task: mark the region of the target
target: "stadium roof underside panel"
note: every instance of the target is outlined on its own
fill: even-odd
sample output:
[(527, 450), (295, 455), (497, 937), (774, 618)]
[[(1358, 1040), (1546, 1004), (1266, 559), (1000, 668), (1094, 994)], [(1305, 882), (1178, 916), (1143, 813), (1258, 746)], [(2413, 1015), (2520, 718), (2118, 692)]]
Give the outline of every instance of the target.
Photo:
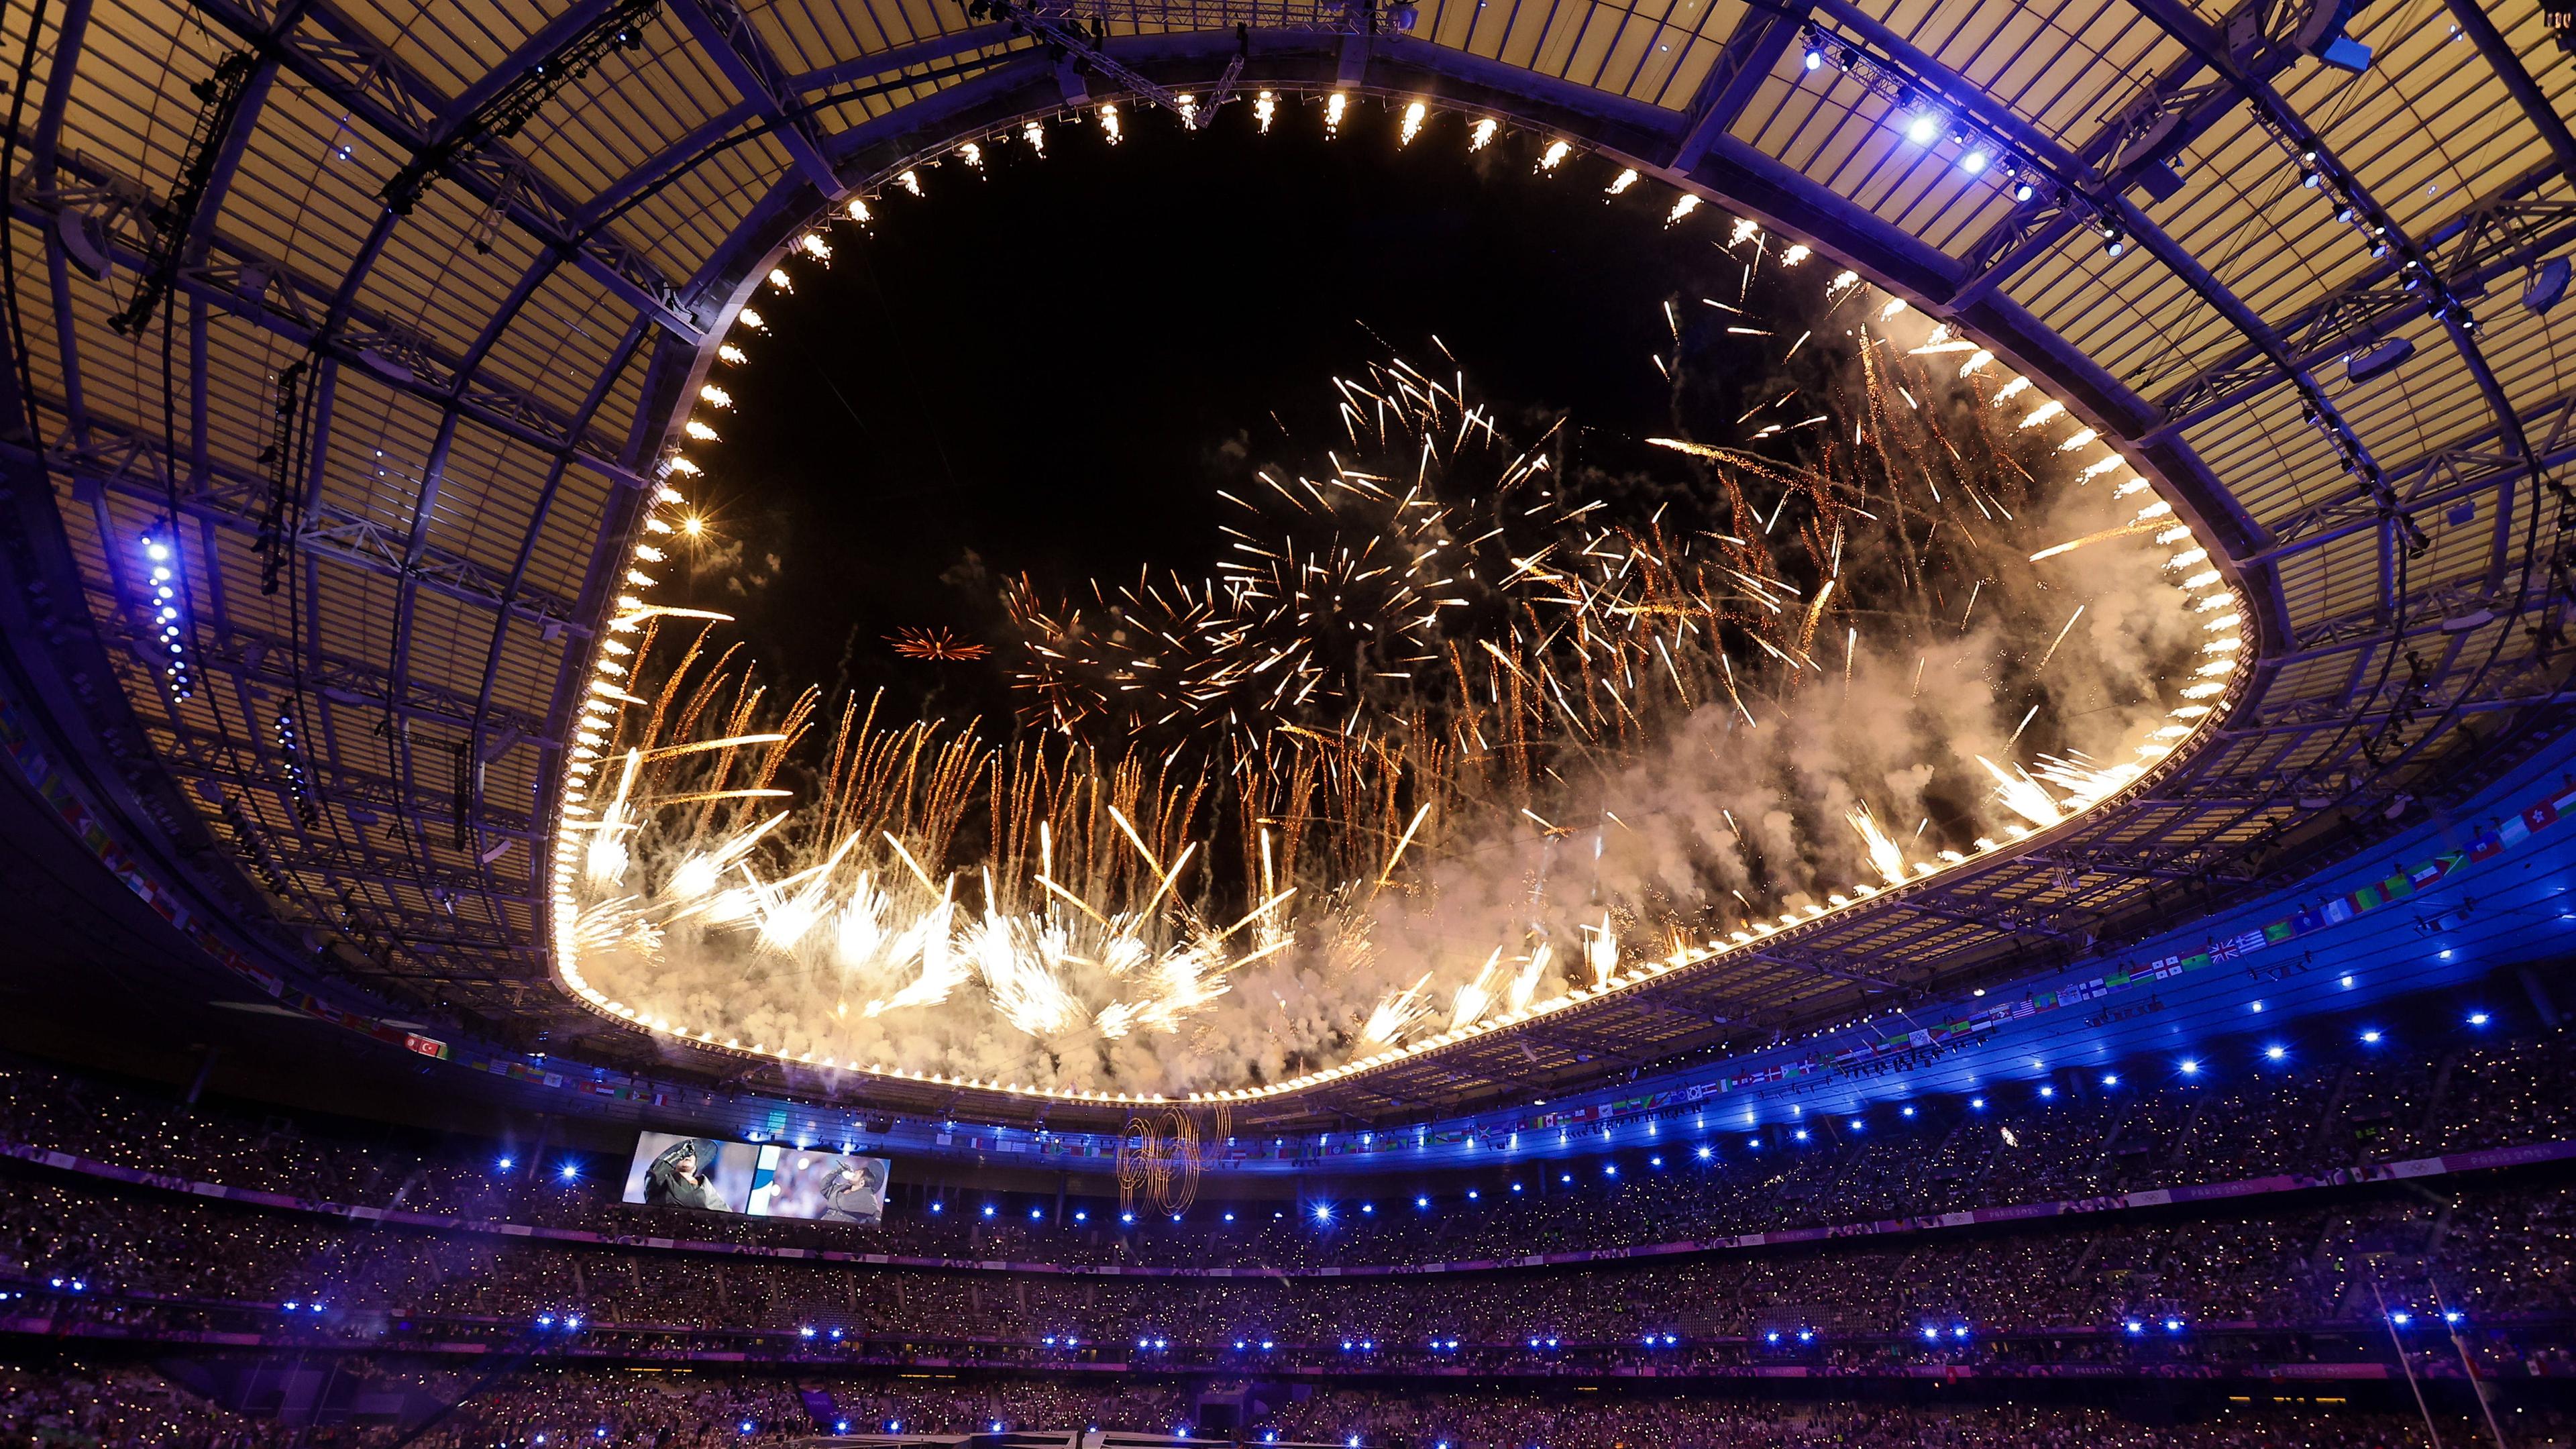
[[(563, 998), (545, 959), (546, 847), (588, 659), (671, 431), (716, 339), (781, 248), (832, 205), (964, 140), (1126, 93), (1116, 75), (1061, 66), (1039, 39), (939, 0), (573, 0), (559, 7), (491, 0), (50, 0), (7, 8), (3, 55), (27, 74), (11, 103), (9, 263), (19, 337), (7, 447), (15, 472), (43, 469), (116, 691), (90, 724), (145, 749), (197, 813), (233, 892), (401, 1012), (474, 1030), (539, 1020), (599, 1059), (643, 1064), (656, 1049)], [(1546, 1091), (2054, 962), (2238, 891), (2398, 801), (2463, 790), (2566, 704), (2561, 472), (2576, 449), (2576, 308), (2521, 304), (2535, 267), (2576, 247), (2575, 71), (2529, 0), (2379, 0), (2346, 26), (2373, 55), (2359, 74), (2314, 59), (2306, 6), (2156, 0), (1790, 0), (1425, 0), (1411, 16), (1276, 0), (1110, 1), (1106, 48), (1122, 72), (1209, 95), (1250, 27), (1238, 87), (1414, 98), (1556, 134), (1814, 245), (1993, 346), (2170, 486), (2255, 602), (2261, 654), (2232, 715), (2207, 744), (2071, 834), (1696, 971), (1252, 1110), (1273, 1120), (1386, 1119)], [(1899, 92), (2007, 145), (2050, 179), (2027, 202), (1899, 134)], [(147, 537), (166, 545), (197, 646), (183, 699), (160, 652)], [(879, 1092), (894, 1107), (1029, 1111), (898, 1082)], [(2347, 360), (2402, 338), (2412, 359), (2357, 385)], [(541, 62), (569, 74), (518, 115)], [(1808, 70), (1810, 45), (1869, 60)]]

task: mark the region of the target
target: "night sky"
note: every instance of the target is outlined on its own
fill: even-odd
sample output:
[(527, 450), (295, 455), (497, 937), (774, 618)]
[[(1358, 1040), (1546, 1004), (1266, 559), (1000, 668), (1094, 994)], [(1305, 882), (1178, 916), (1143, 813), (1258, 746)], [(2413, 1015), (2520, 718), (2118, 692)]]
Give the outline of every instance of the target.
[[(1150, 568), (1204, 577), (1231, 509), (1213, 491), (1267, 464), (1315, 474), (1338, 439), (1328, 379), (1394, 354), (1439, 377), (1454, 369), (1431, 339), (1445, 343), (1507, 429), (1534, 440), (1559, 413), (1576, 425), (1575, 462), (1621, 473), (1645, 436), (1703, 423), (1699, 436), (1728, 432), (1739, 394), (1765, 371), (1751, 343), (1723, 332), (1732, 318), (1696, 300), (1736, 298), (1742, 267), (1719, 250), (1729, 219), (1713, 207), (1668, 230), (1671, 190), (1647, 183), (1606, 198), (1615, 166), (1577, 153), (1550, 176), (1534, 171), (1547, 137), (1507, 132), (1470, 157), (1466, 119), (1436, 115), (1410, 148), (1396, 146), (1397, 117), (1374, 105), (1354, 104), (1338, 139), (1325, 138), (1319, 108), (1286, 100), (1269, 136), (1256, 135), (1249, 101), (1228, 107), (1210, 131), (1191, 136), (1165, 115), (1128, 109), (1124, 144), (1107, 146), (1096, 123), (1052, 125), (1043, 160), (1018, 141), (988, 147), (981, 175), (955, 160), (922, 171), (925, 199), (888, 188), (871, 229), (835, 225), (831, 267), (791, 260), (796, 293), (758, 297), (768, 335), (737, 335), (753, 360), (715, 375), (738, 402), (716, 419), (726, 441), (695, 450), (709, 471), (700, 493), (719, 538), (682, 591), (742, 616), (744, 636), (773, 683), (887, 690), (903, 710), (994, 711), (1006, 701), (1000, 665), (907, 662), (884, 642), (896, 627), (948, 627), (975, 640), (998, 641), (997, 582), (1024, 570), (1053, 589)], [(1685, 327), (1686, 400), (1655, 369), (1675, 352), (1662, 305), (1670, 300)]]

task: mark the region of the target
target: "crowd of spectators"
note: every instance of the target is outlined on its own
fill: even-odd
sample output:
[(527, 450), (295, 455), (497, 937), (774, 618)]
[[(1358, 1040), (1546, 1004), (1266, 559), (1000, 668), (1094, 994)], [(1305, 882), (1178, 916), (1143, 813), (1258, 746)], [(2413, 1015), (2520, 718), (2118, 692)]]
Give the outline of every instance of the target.
[(1337, 1201), (1230, 1198), (1212, 1177), (1184, 1222), (1095, 1200), (908, 1187), (871, 1230), (631, 1206), (615, 1200), (623, 1162), (599, 1160), (569, 1180), (552, 1169), (579, 1159), (562, 1152), (497, 1168), (508, 1152), (482, 1144), (445, 1151), (301, 1131), (291, 1122), (194, 1110), (32, 1066), (0, 1066), (0, 1139), (155, 1172), (344, 1203), (601, 1231), (987, 1260), (1305, 1269), (1336, 1264), (1452, 1261), (1628, 1246), (2243, 1179), (2290, 1171), (2314, 1174), (2483, 1147), (2576, 1138), (2576, 1033), (2561, 1030), (2435, 1059), (2392, 1059), (2310, 1074), (2283, 1067), (2218, 1086), (2209, 1072), (2134, 1083), (2113, 1072), (1998, 1086), (1985, 1096), (1880, 1106), (1859, 1115), (1797, 1108), (1757, 1131), (1728, 1131), (1703, 1108), (1670, 1109), (1615, 1136), (1568, 1137), (1580, 1156), (1532, 1157), (1439, 1184), (1374, 1188), (1359, 1177), (1329, 1185)]
[[(1588, 1402), (1487, 1396), (1343, 1392), (1293, 1405), (1262, 1431), (1319, 1444), (1401, 1445), (1458, 1449), (1732, 1449), (1736, 1446), (1831, 1445), (1841, 1449), (2189, 1449), (2383, 1449), (2422, 1443), (2423, 1423), (2388, 1414), (2226, 1409), (2204, 1423), (2141, 1425), (2099, 1410), (2009, 1405), (1951, 1408), (1755, 1403), (1718, 1399), (1610, 1398)], [(2553, 1418), (2522, 1425), (2521, 1449), (2562, 1443), (2564, 1431)], [(2464, 1443), (2474, 1421), (2454, 1421), (2445, 1438)]]
[(2482, 1326), (2560, 1321), (2576, 1301), (2576, 1188), (2552, 1182), (2493, 1185), (2436, 1196), (2402, 1188), (2197, 1214), (2092, 1214), (1968, 1231), (1928, 1231), (1768, 1249), (1442, 1275), (1150, 1277), (855, 1265), (412, 1229), (130, 1190), (62, 1176), (19, 1179), (0, 1200), (0, 1287), (33, 1294), (18, 1312), (80, 1315), (140, 1332), (195, 1327), (359, 1336), (510, 1336), (545, 1318), (583, 1320), (587, 1334), (770, 1335), (788, 1352), (860, 1352), (866, 1345), (977, 1345), (1025, 1359), (1269, 1354), (1272, 1361), (1516, 1363), (1572, 1349), (1622, 1348), (1628, 1362), (1674, 1362), (1722, 1342), (1886, 1339), (1956, 1354), (2015, 1334), (2125, 1334), (2129, 1324), (2293, 1328), (2452, 1312)]
[[(2555, 1034), (2433, 1061), (2363, 1066), (2312, 1082), (2289, 1075), (2227, 1089), (2124, 1089), (2117, 1081), (1966, 1102), (1866, 1130), (1818, 1116), (1757, 1154), (1740, 1136), (1732, 1156), (1697, 1155), (1716, 1135), (1679, 1132), (1615, 1158), (1533, 1161), (1465, 1196), (1339, 1200), (1337, 1221), (1232, 1226), (1253, 1207), (1203, 1206), (1153, 1242), (1200, 1234), (1204, 1256), (1285, 1271), (1222, 1277), (1119, 1276), (876, 1266), (426, 1229), (124, 1186), (98, 1177), (15, 1166), (0, 1205), (0, 1275), (26, 1315), (73, 1316), (139, 1333), (270, 1327), (290, 1301), (303, 1333), (507, 1336), (546, 1316), (585, 1319), (592, 1333), (787, 1336), (787, 1349), (944, 1344), (969, 1357), (1031, 1363), (1144, 1348), (1155, 1354), (1250, 1352), (1513, 1365), (1578, 1344), (1648, 1364), (1779, 1334), (1907, 1341), (1991, 1357), (2010, 1335), (2124, 1333), (2130, 1323), (2299, 1327), (2452, 1311), (2482, 1325), (2553, 1319), (2575, 1298), (2576, 1196), (2554, 1182), (2428, 1179), (2440, 1186), (2259, 1199), (2199, 1214), (2093, 1213), (1995, 1227), (1855, 1237), (1796, 1247), (1441, 1275), (1303, 1276), (1315, 1257), (1270, 1250), (1294, 1242), (1331, 1258), (1472, 1245), (1498, 1255), (1683, 1237), (1723, 1211), (1747, 1228), (1770, 1200), (1822, 1221), (2106, 1189), (2162, 1167), (2170, 1180), (2211, 1180), (2552, 1135), (2571, 1108), (2569, 1039)], [(177, 1108), (142, 1094), (22, 1066), (0, 1071), (0, 1137), (162, 1173), (373, 1205), (425, 1206), (609, 1226), (622, 1220), (592, 1182), (494, 1175), (487, 1164), (300, 1132), (292, 1123)], [(668, 1234), (783, 1226), (680, 1210), (654, 1210), (651, 1225)], [(1084, 1262), (1093, 1235), (1026, 1228), (1012, 1248)], [(851, 1248), (914, 1246), (900, 1221), (889, 1244), (859, 1229), (807, 1227)], [(2517, 1351), (2554, 1372), (2558, 1348), (2523, 1344)], [(1540, 1242), (1496, 1242), (1504, 1228), (1540, 1233)]]
[[(1111, 1426), (1169, 1432), (1200, 1411), (1187, 1382), (1293, 1373), (1309, 1390), (1256, 1414), (1251, 1439), (1474, 1449), (1767, 1444), (2250, 1447), (2285, 1419), (2142, 1430), (2083, 1409), (1834, 1407), (1710, 1395), (1698, 1386), (1790, 1366), (1818, 1379), (1954, 1368), (1983, 1380), (2111, 1372), (2178, 1378), (2378, 1359), (2399, 1324), (2418, 1377), (2576, 1377), (2576, 1189), (2556, 1174), (2359, 1183), (2186, 1210), (2099, 1212), (1758, 1248), (1465, 1272), (1316, 1276), (1324, 1264), (1500, 1259), (2299, 1172), (2576, 1135), (2576, 1042), (2558, 1034), (2453, 1055), (2202, 1087), (2181, 1078), (2133, 1090), (2103, 1072), (1854, 1118), (1801, 1111), (1759, 1133), (1721, 1134), (1680, 1113), (1581, 1157), (1534, 1158), (1413, 1191), (1348, 1180), (1303, 1202), (1210, 1196), (1181, 1222), (1076, 1222), (1007, 1194), (924, 1194), (878, 1233), (616, 1205), (612, 1173), (496, 1172), (486, 1145), (392, 1142), (162, 1099), (29, 1066), (0, 1065), (0, 1139), (149, 1171), (336, 1202), (629, 1234), (1035, 1262), (1264, 1267), (1223, 1278), (860, 1264), (409, 1225), (227, 1200), (0, 1161), (0, 1335), (91, 1333), (187, 1352), (218, 1342), (320, 1352), (401, 1402), (468, 1401), (413, 1442), (429, 1449), (701, 1449), (823, 1429), (815, 1404), (854, 1429)], [(0, 1449), (35, 1443), (175, 1449), (295, 1449), (275, 1415), (232, 1413), (136, 1368), (64, 1369), (59, 1363), (0, 1370)], [(406, 1352), (459, 1343), (530, 1354), (516, 1371), (478, 1389)], [(2337, 1413), (2303, 1422), (2297, 1442), (2335, 1448), (2405, 1442), (2406, 1420)], [(340, 1433), (346, 1449), (389, 1445), (399, 1413)]]
[(37, 1367), (0, 1362), (0, 1449), (32, 1449), (38, 1445), (82, 1449), (264, 1449), (287, 1439), (280, 1425), (229, 1412), (177, 1388), (147, 1369), (45, 1365)]
[[(1722, 1396), (1321, 1389), (1292, 1395), (1275, 1386), (1210, 1385), (1206, 1396), (1183, 1385), (1102, 1385), (1016, 1375), (928, 1383), (879, 1378), (539, 1369), (493, 1379), (356, 1359), (334, 1371), (396, 1409), (363, 1415), (231, 1412), (137, 1367), (0, 1365), (0, 1449), (279, 1449), (317, 1443), (383, 1449), (406, 1437), (420, 1449), (718, 1449), (758, 1449), (820, 1434), (1110, 1429), (1234, 1442), (1429, 1449), (1763, 1449), (1802, 1443), (1850, 1449), (2255, 1449), (2389, 1449), (2422, 1442), (2424, 1420), (2413, 1415), (2316, 1406), (2227, 1406), (2197, 1422), (2142, 1425), (2097, 1409), (2000, 1403), (1945, 1406), (1764, 1401)], [(2513, 1449), (2565, 1449), (2569, 1427), (2557, 1414), (2508, 1410)], [(2484, 1440), (2479, 1420), (2437, 1412), (2434, 1423), (2452, 1443)], [(1238, 1425), (1218, 1429), (1194, 1422), (1209, 1399), (1247, 1412)]]

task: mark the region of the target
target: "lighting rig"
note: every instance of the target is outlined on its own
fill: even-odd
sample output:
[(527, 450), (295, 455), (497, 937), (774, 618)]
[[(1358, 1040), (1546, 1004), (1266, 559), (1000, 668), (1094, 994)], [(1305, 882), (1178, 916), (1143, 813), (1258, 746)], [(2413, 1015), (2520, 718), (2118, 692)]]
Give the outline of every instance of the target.
[(1107, 53), (1106, 17), (1095, 12), (1086, 28), (1081, 17), (1066, 5), (1019, 4), (1012, 0), (966, 0), (965, 13), (970, 20), (992, 19), (1009, 25), (1016, 33), (1034, 34), (1046, 42), (1051, 55), (1061, 63), (1068, 61), (1087, 73), (1097, 74), (1180, 118), (1185, 128), (1197, 130), (1211, 125), (1218, 110), (1231, 99), (1249, 53), (1249, 25), (1237, 24), (1237, 49), (1204, 104), (1194, 95), (1176, 92), (1141, 75)]
[[(2051, 211), (2091, 228), (2107, 260), (2124, 256), (2131, 240), (2126, 205), (2090, 173), (2018, 143), (2006, 127), (1978, 116), (1976, 109), (1858, 39), (1835, 30), (1822, 20), (1809, 20), (1801, 34), (1803, 69), (1812, 75), (1830, 68), (1886, 100), (1892, 107), (1884, 121), (1908, 141), (1927, 148), (1947, 144), (1956, 151), (1958, 169), (2002, 190), (2035, 222)], [(2384, 257), (2402, 243), (2397, 275), (2407, 291), (2432, 287), (2431, 315), (2474, 329), (2475, 322), (2418, 251), (2380, 215), (2359, 203), (2359, 187), (2335, 169), (2313, 137), (2293, 136), (2257, 109), (2260, 122), (2299, 157), (2303, 184), (2335, 196), (2340, 219), (2366, 233), (2373, 257)], [(2301, 417), (2324, 434), (2344, 471), (2358, 480), (2399, 535), (2409, 558), (2421, 557), (2431, 542), (2320, 387), (2296, 368), (2285, 368), (2301, 396)]]
[(308, 829), (317, 828), (320, 822), (319, 809), (305, 761), (305, 754), (293, 715), (280, 712), (273, 722), (274, 736), (289, 787), (289, 793), (300, 821)]
[(496, 94), (471, 110), (443, 137), (427, 143), (385, 185), (379, 196), (397, 215), (407, 215), (433, 182), (459, 173), (489, 143), (514, 136), (565, 86), (587, 74), (612, 53), (642, 49), (645, 28), (660, 15), (664, 0), (621, 0), (529, 66)]
[(204, 106), (184, 151), (169, 200), (143, 210), (154, 236), (140, 278), (126, 306), (110, 319), (110, 329), (121, 337), (137, 333), (161, 306), (177, 276), (210, 185), (224, 139), (236, 123), (259, 61), (252, 51), (227, 54), (210, 77), (193, 83), (190, 89)]
[(189, 632), (178, 574), (182, 566), (177, 545), (178, 529), (165, 525), (143, 535), (140, 543), (151, 593), (147, 605), (150, 644), (145, 651), (160, 667), (164, 692), (172, 704), (192, 698), (196, 680), (187, 642)]

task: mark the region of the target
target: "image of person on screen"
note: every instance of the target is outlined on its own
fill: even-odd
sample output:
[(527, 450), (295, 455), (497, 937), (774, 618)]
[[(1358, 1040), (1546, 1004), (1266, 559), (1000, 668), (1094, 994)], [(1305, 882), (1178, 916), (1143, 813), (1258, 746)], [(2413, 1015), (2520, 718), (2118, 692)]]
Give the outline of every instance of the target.
[(886, 1184), (887, 1164), (883, 1159), (861, 1158), (843, 1161), (829, 1172), (821, 1186), (822, 1210), (817, 1216), (824, 1221), (849, 1222), (873, 1225), (881, 1221)]
[(699, 1139), (683, 1139), (662, 1151), (646, 1174), (644, 1201), (649, 1204), (687, 1207), (729, 1212), (728, 1204), (720, 1197), (709, 1175), (716, 1157), (716, 1144)]

